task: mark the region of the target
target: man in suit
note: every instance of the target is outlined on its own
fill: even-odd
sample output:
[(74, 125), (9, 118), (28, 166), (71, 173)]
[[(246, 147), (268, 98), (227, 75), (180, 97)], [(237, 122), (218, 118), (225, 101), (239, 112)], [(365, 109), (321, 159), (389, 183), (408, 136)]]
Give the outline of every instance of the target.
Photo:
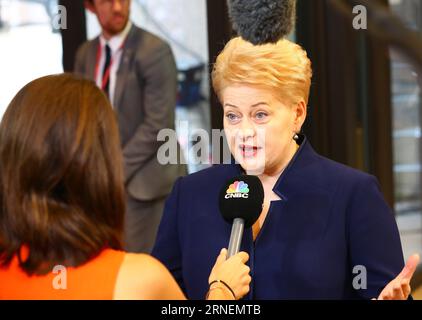
[(157, 159), (157, 151), (162, 143), (157, 141), (157, 134), (162, 129), (174, 129), (174, 109), (176, 104), (177, 84), (177, 71), (172, 51), (168, 44), (156, 36), (133, 25), (129, 18), (131, 0), (84, 0), (86, 8), (96, 15), (102, 29), (101, 35), (93, 40), (85, 43), (78, 49), (74, 72), (94, 80), (108, 96), (115, 110), (119, 125), (125, 169), (125, 182), (128, 198), (127, 203), (124, 238), (125, 242), (125, 249), (131, 252), (150, 252), (154, 243), (156, 234), (161, 218), (165, 199), (177, 177), (186, 173), (185, 165), (161, 165)]

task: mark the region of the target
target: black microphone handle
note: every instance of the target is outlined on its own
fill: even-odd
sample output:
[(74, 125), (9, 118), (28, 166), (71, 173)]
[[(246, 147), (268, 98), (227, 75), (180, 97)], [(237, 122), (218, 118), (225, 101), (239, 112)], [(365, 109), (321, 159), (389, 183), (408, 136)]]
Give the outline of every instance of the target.
[(232, 229), (229, 244), (228, 250), (227, 259), (236, 254), (240, 251), (240, 246), (242, 241), (244, 226), (245, 221), (241, 218), (235, 218), (233, 221)]

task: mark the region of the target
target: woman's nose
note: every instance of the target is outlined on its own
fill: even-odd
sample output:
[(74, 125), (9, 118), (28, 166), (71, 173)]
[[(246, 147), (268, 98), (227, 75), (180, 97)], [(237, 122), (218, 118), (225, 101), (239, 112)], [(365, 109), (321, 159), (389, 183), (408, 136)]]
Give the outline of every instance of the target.
[(244, 120), (243, 120), (240, 127), (239, 128), (239, 137), (244, 140), (247, 140), (248, 138), (252, 138), (255, 136), (256, 132), (254, 125), (248, 120), (246, 119)]

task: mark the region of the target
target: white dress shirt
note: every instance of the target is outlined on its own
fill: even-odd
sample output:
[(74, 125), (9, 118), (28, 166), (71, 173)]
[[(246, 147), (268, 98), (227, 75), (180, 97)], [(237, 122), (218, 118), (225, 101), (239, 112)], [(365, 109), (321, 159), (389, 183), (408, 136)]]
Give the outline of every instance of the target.
[(106, 55), (105, 50), (105, 46), (107, 43), (111, 50), (112, 63), (110, 71), (109, 85), (109, 89), (110, 101), (113, 106), (114, 100), (114, 96), (116, 84), (116, 78), (122, 55), (123, 50), (122, 46), (127, 37), (132, 25), (131, 21), (128, 22), (124, 30), (119, 34), (112, 37), (108, 40), (105, 39), (103, 35), (100, 35), (100, 39), (101, 53), (96, 76), (96, 83), (101, 89), (102, 83), (102, 78)]

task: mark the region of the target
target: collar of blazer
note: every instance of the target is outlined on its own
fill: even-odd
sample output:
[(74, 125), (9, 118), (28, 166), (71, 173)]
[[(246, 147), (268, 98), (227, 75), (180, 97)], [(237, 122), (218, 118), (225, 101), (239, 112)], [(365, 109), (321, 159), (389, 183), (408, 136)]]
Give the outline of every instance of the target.
[(126, 80), (128, 75), (130, 71), (130, 66), (133, 55), (137, 44), (136, 41), (136, 33), (137, 27), (133, 24), (128, 34), (126, 42), (123, 48), (122, 56), (116, 77), (117, 77), (116, 82), (113, 105), (116, 111), (117, 110), (124, 91)]
[[(124, 91), (127, 76), (130, 71), (130, 63), (132, 59), (135, 49), (137, 45), (137, 27), (132, 23), (131, 29), (128, 34), (126, 42), (123, 48), (122, 56), (117, 74), (116, 87), (114, 96), (113, 107), (117, 110)], [(100, 38), (99, 36), (92, 40), (89, 50), (89, 53), (87, 59), (87, 71), (89, 78), (95, 81), (95, 69), (98, 46), (100, 45)]]
[[(299, 148), (294, 156), (278, 179), (273, 188), (273, 192), (283, 200), (288, 200), (289, 197), (294, 195), (308, 193), (321, 192), (326, 193), (327, 189), (321, 177), (321, 171), (318, 166), (318, 164), (320, 157), (314, 150), (304, 135), (301, 138), (301, 143)], [(237, 174), (242, 174), (244, 171), (239, 164), (235, 164), (236, 168)]]

